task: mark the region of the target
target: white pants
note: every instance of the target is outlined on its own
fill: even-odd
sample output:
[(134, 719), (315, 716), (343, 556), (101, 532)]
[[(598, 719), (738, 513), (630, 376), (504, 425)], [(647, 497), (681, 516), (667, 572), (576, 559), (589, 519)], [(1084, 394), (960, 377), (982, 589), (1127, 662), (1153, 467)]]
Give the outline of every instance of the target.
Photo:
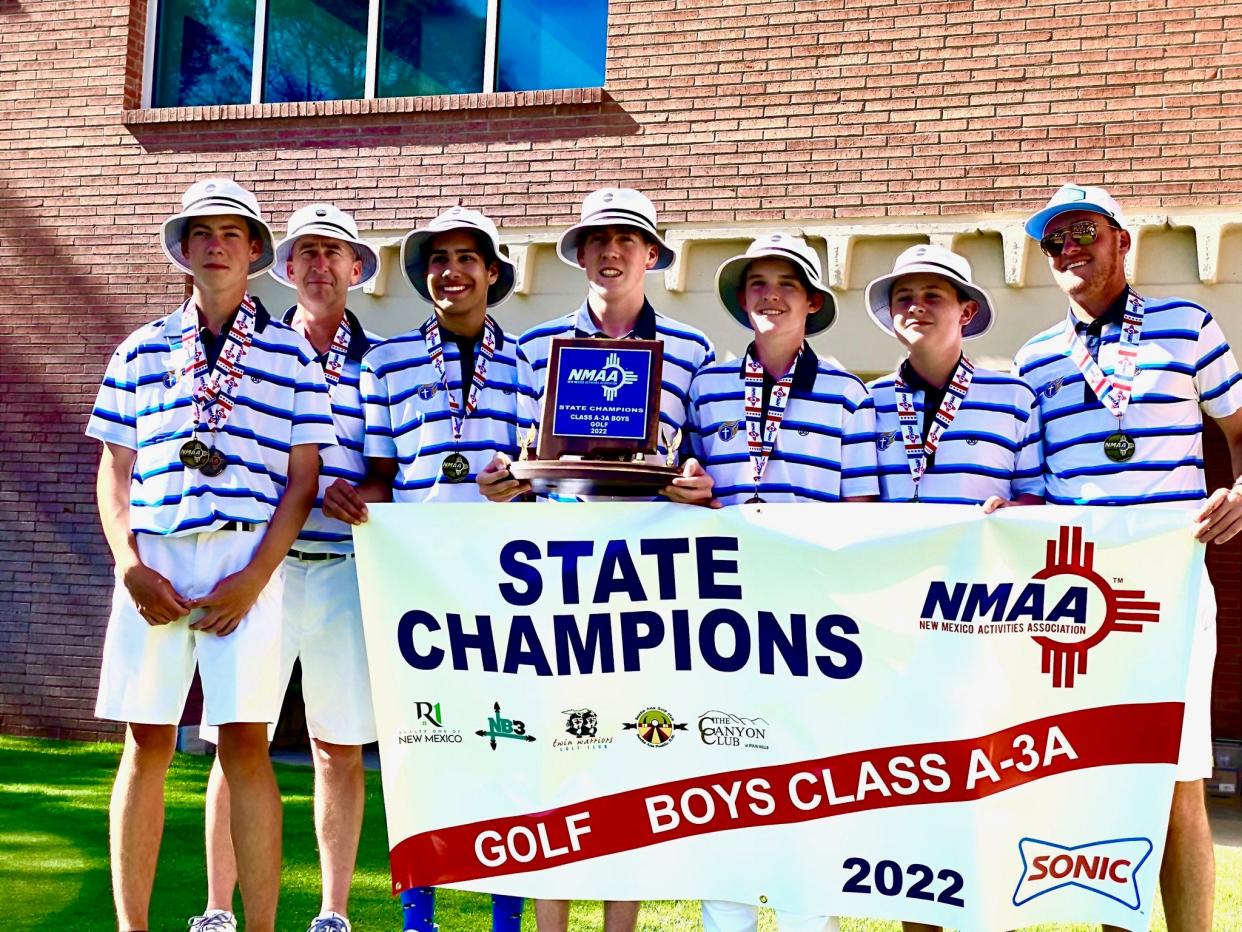
[[(720, 900), (705, 900), (701, 902), (704, 932), (756, 932), (758, 918), (758, 908), (753, 905)], [(799, 914), (781, 910), (775, 910), (778, 928), (782, 932), (839, 932), (838, 920), (833, 916)]]
[[(234, 631), (223, 637), (190, 629), (189, 624), (203, 614), (199, 609), (167, 625), (149, 625), (141, 615), (120, 578), (116, 580), (111, 616), (107, 628), (96, 711), (96, 717), (140, 724), (178, 725), (197, 662), (204, 693), (203, 719), (214, 725), (237, 722), (274, 722), (279, 714), (281, 696), (278, 672), (281, 637), (281, 582), (279, 569)], [(206, 596), (220, 580), (246, 567), (263, 536), (264, 524), (251, 531), (214, 531), (175, 537), (137, 535), (138, 552), (144, 563), (167, 578), (175, 590), (186, 599)]]
[[(310, 562), (289, 557), (284, 561), (283, 630), (279, 671), (282, 697), (287, 690), (295, 661), (302, 661), (302, 689), (309, 735), (316, 740), (343, 745), (364, 745), (377, 739), (363, 631), (355, 560), (351, 555), (337, 559)], [(217, 744), (217, 730), (204, 724), (199, 733), (203, 739)]]

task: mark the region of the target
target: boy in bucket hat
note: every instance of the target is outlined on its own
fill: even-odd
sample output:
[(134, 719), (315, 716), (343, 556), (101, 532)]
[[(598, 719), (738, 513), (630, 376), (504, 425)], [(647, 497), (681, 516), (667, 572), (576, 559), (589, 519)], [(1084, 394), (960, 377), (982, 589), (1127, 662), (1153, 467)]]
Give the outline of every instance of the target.
[[(702, 367), (690, 386), (689, 427), (692, 447), (713, 479), (716, 498), (726, 505), (816, 501), (870, 501), (876, 497), (873, 419), (863, 382), (819, 358), (805, 338), (829, 329), (837, 315), (835, 299), (823, 282), (817, 253), (798, 236), (777, 232), (754, 240), (744, 254), (725, 260), (715, 278), (719, 303), (732, 318), (754, 334), (742, 360)], [(745, 903), (705, 899), (701, 908), (706, 932), (753, 932), (757, 927), (757, 906)], [(839, 928), (835, 917), (776, 911), (781, 932), (826, 932)]]
[(193, 276), (193, 294), (179, 309), (131, 334), (112, 357), (86, 432), (104, 443), (97, 490), (103, 528), (116, 563), (117, 583), (106, 636), (96, 715), (129, 723), (111, 808), (112, 878), (120, 929), (146, 929), (163, 820), (163, 787), (184, 702), (197, 662), (204, 691), (204, 719), (219, 728), (219, 759), (236, 792), (232, 827), (248, 929), (273, 930), (279, 886), (281, 822), (279, 796), (267, 752), (267, 727), (280, 713), (280, 566), (314, 503), (319, 449), (335, 443), (326, 386), (308, 343), (247, 293), (247, 279), (263, 272), (273, 261), (272, 237), (252, 194), (228, 179), (208, 179), (194, 184), (184, 195), (182, 211), (164, 224), (162, 244), (175, 266)]
[(1010, 504), (1041, 504), (1043, 485), (1039, 410), (1032, 390), (1020, 379), (975, 366), (962, 352), (962, 341), (980, 337), (990, 329), (996, 315), (988, 293), (972, 282), (969, 261), (945, 248), (933, 244), (910, 247), (897, 258), (892, 272), (871, 282), (864, 293), (870, 318), (908, 351), (898, 370), (868, 385), (875, 407), (881, 497), (883, 501), (982, 504), (988, 512)]
[[(660, 443), (679, 434), (685, 423), (688, 384), (699, 367), (714, 360), (714, 353), (704, 333), (659, 314), (645, 297), (645, 275), (669, 268), (676, 257), (657, 232), (655, 207), (643, 193), (629, 188), (605, 188), (589, 194), (583, 201), (579, 222), (564, 232), (558, 241), (557, 252), (562, 261), (585, 272), (589, 295), (575, 312), (529, 329), (518, 341), (525, 417), (537, 424), (546, 386), (548, 360), (555, 337), (590, 337), (660, 339), (664, 345), (660, 409)], [(705, 504), (711, 501), (711, 481), (697, 461), (690, 461), (662, 494), (671, 501)], [(516, 481), (508, 471), (508, 460), (500, 456), (479, 477), (481, 492), (493, 501), (508, 501), (529, 491), (529, 484)], [(661, 446), (656, 456), (663, 463), (668, 452)]]
[[(289, 219), (287, 236), (276, 247), (272, 277), (296, 290), (297, 302), (282, 319), (310, 342), (327, 385), (338, 445), (322, 450), (317, 502), (284, 561), (283, 632), (279, 679), (286, 689), (295, 661), (301, 661), (303, 690), (315, 772), (316, 832), (323, 878), (321, 910), (309, 926), (310, 932), (349, 932), (347, 909), (365, 802), (362, 746), (376, 739), (350, 526), (323, 514), (323, 498), (334, 483), (353, 484), (365, 478), (364, 429), (359, 381), (361, 359), (374, 341), (346, 305), (348, 293), (374, 279), (379, 267), (378, 253), (359, 237), (354, 218), (330, 204), (314, 204), (296, 211)], [(236, 929), (232, 908), (236, 869), (229, 832), (230, 797), (218, 759), (212, 769), (207, 792), (207, 910), (190, 921), (191, 932)], [(216, 729), (204, 725), (199, 736), (215, 743)]]
[(754, 333), (743, 360), (704, 366), (690, 387), (690, 438), (694, 450), (714, 480), (715, 495), (723, 504), (812, 501), (871, 500), (876, 496), (874, 429), (870, 402), (861, 380), (818, 357), (805, 338), (826, 331), (836, 319), (836, 301), (822, 281), (818, 255), (803, 239), (787, 233), (774, 233), (752, 241), (745, 254), (725, 261), (716, 272), (717, 299), (733, 319)]
[[(1101, 188), (1066, 183), (1026, 224), (1026, 233), (1039, 242), (1057, 284), (1070, 302), (1066, 318), (1029, 340), (1016, 354), (1015, 366), (1036, 392), (1043, 416), (1048, 500), (1053, 503), (1121, 506), (1133, 503), (1197, 502), (1193, 531), (1202, 542), (1224, 544), (1242, 529), (1242, 481), (1207, 495), (1203, 466), (1202, 414), (1212, 417), (1226, 436), (1234, 476), (1242, 475), (1242, 374), (1219, 324), (1205, 308), (1181, 298), (1145, 298), (1126, 282), (1125, 259), (1132, 242), (1119, 204)], [(1170, 929), (1212, 928), (1214, 855), (1202, 781), (1211, 774), (1211, 682), (1216, 649), (1216, 604), (1209, 577), (1201, 585), (1168, 834), (1159, 880)]]
[[(505, 333), (488, 311), (507, 300), (515, 284), (515, 268), (501, 250), (496, 225), (483, 214), (458, 205), (405, 236), (401, 252), (403, 272), (415, 291), (433, 306), (433, 312), (419, 328), (385, 342), (369, 353), (362, 367), (366, 425), (365, 450), (370, 472), (363, 484), (335, 483), (325, 500), (325, 511), (352, 525), (367, 520), (367, 501), (480, 501), (474, 475), (499, 452), (517, 453), (518, 391), (514, 337)], [(402, 892), (406, 929), (434, 929), (434, 889), (418, 888)], [(497, 896), (493, 899), (494, 927), (500, 931), (520, 928), (522, 898)]]

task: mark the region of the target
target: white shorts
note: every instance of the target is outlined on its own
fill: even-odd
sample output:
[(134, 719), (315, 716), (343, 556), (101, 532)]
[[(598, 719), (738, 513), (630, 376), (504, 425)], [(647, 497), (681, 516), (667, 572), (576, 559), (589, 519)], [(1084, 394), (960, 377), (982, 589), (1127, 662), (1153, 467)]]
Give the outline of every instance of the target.
[[(351, 555), (337, 559), (307, 561), (288, 556), (284, 562), (283, 633), (279, 672), (282, 697), (287, 690), (295, 661), (302, 661), (302, 689), (309, 735), (316, 740), (343, 745), (364, 745), (377, 739), (364, 639), (355, 559)], [(201, 738), (216, 744), (217, 730), (205, 725), (199, 729)]]
[(1212, 682), (1217, 646), (1216, 614), (1217, 606), (1213, 587), (1205, 569), (1195, 616), (1196, 626), (1192, 641), (1179, 757), (1176, 773), (1176, 781), (1194, 781), (1211, 777), (1213, 766), (1211, 715)]
[[(702, 905), (702, 916), (704, 932), (756, 932), (758, 920), (758, 907), (748, 904), (718, 900), (703, 900)], [(839, 923), (835, 917), (820, 915), (815, 916), (775, 910), (778, 929), (782, 932), (839, 932)]]
[[(235, 630), (225, 637), (191, 630), (188, 625), (203, 614), (199, 609), (167, 625), (150, 625), (142, 618), (122, 581), (116, 580), (111, 615), (106, 632), (95, 716), (129, 723), (178, 725), (197, 662), (204, 694), (204, 720), (216, 724), (239, 722), (274, 722), (279, 714), (281, 696), (276, 670), (280, 652), (281, 579), (278, 570)], [(138, 553), (145, 564), (163, 575), (184, 598), (206, 596), (220, 580), (246, 566), (267, 528), (261, 524), (253, 531), (215, 531), (175, 537), (137, 536)]]

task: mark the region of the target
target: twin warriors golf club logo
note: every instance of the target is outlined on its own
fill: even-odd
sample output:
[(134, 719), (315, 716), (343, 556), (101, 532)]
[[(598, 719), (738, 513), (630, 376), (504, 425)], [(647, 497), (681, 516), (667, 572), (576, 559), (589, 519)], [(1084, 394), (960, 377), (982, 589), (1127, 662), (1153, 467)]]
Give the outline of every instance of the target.
[(971, 636), (1029, 636), (1041, 650), (1041, 672), (1051, 677), (1053, 687), (1074, 687), (1076, 677), (1088, 673), (1088, 653), (1113, 633), (1140, 633), (1146, 624), (1160, 621), (1160, 602), (1148, 599), (1144, 589), (1121, 588), (1123, 579), (1104, 577), (1095, 566), (1095, 544), (1084, 540), (1082, 528), (1062, 527), (1056, 539), (1047, 541), (1043, 566), (1026, 581), (983, 582), (934, 580), (929, 585), (919, 617), (919, 630)]
[(569, 385), (597, 385), (602, 389), (605, 400), (614, 402), (620, 390), (638, 381), (639, 374), (624, 367), (618, 352), (611, 352), (605, 357), (604, 364), (599, 367), (575, 367), (570, 370), (567, 381)]

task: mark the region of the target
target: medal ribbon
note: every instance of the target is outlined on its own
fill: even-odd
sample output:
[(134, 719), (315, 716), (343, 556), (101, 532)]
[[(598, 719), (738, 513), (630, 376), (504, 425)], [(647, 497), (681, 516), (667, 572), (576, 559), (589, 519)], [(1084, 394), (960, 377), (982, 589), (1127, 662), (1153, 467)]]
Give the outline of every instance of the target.
[(763, 417), (762, 398), (764, 371), (762, 365), (748, 350), (745, 362), (744, 377), (745, 393), (744, 402), (747, 431), (747, 439), (752, 469), (753, 481), (757, 491), (774, 447), (792, 387), (795, 372), (802, 353), (800, 348), (798, 354), (786, 375), (776, 382), (771, 392), (766, 419)]
[[(215, 432), (222, 430), (232, 412), (236, 392), (244, 373), (242, 363), (251, 345), (256, 314), (253, 300), (247, 293), (243, 298), (226, 338), (226, 342), (209, 374), (206, 356), (199, 338), (198, 313), (190, 299), (181, 308), (181, 331), (168, 337), (175, 368), (183, 377), (189, 375), (193, 378), (192, 396), (195, 434), (205, 419), (208, 431)], [(193, 356), (188, 352), (191, 345), (194, 349)]]
[(1112, 378), (1105, 375), (1100, 365), (1092, 356), (1085, 342), (1075, 328), (1072, 312), (1066, 323), (1070, 345), (1070, 353), (1076, 366), (1101, 403), (1121, 423), (1131, 398), (1134, 380), (1137, 372), (1137, 357), (1144, 317), (1144, 299), (1131, 289), (1123, 318)]
[(919, 485), (926, 471), (928, 459), (934, 454), (944, 433), (953, 422), (969, 390), (973, 377), (974, 367), (972, 362), (963, 355), (947, 388), (925, 441), (922, 436), (920, 412), (916, 410), (913, 391), (898, 373), (895, 382), (895, 390), (899, 423), (911, 477), (915, 490), (914, 501), (918, 500)]
[(351, 328), (347, 317), (343, 316), (327, 354), (323, 367), (325, 379), (330, 397), (334, 388), (338, 385), (341, 379), (347, 354), (351, 340)]
[(447, 396), (454, 440), (460, 440), (463, 432), (464, 420), (476, 410), (479, 393), (486, 383), (486, 372), (488, 364), (494, 355), (496, 343), (496, 325), (489, 315), (485, 318), (480, 351), (475, 365), (471, 387), (463, 415), (458, 397), (450, 391), (444, 361), (443, 347), (438, 322), (433, 316), (424, 326), (423, 334), (428, 346), (428, 353), (439, 377), (441, 387)]

